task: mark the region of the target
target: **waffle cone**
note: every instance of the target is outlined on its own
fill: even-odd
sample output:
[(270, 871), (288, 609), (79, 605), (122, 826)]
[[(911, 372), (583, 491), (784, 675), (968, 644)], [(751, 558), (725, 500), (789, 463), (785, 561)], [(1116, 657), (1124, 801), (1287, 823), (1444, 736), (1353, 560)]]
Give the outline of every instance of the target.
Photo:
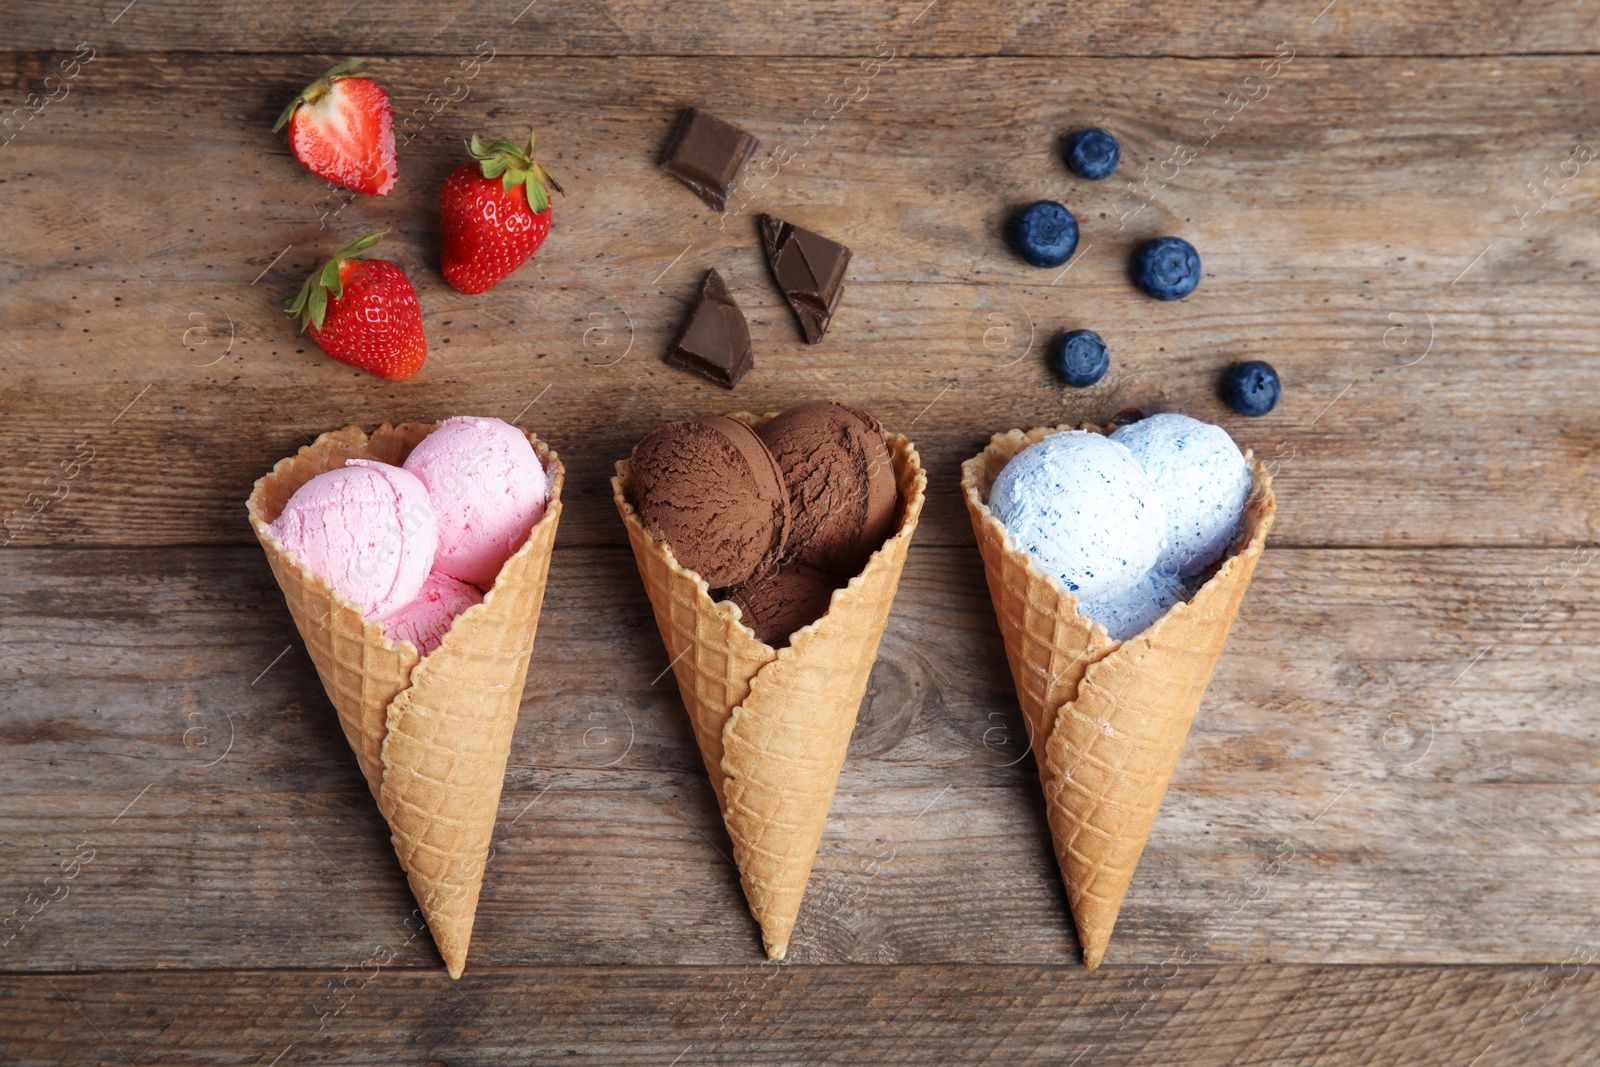
[(1017, 547), (986, 505), (992, 484), (1011, 457), (1046, 436), (1069, 426), (996, 434), (983, 452), (963, 464), (962, 487), (1042, 783), (1053, 843), (1088, 968), (1098, 967), (1197, 710), (1253, 574), (1276, 510), (1269, 474), (1247, 451), (1255, 484), (1232, 552), (1189, 602), (1177, 604), (1150, 628), (1126, 642), (1113, 641), (1103, 626), (1078, 613), (1076, 599)]
[[(924, 499), (926, 480), (917, 452), (904, 436), (889, 436), (901, 503), (898, 528), (846, 587), (835, 592), (826, 615), (792, 635), (790, 645), (778, 651), (760, 641), (742, 622), (738, 606), (713, 600), (704, 578), (678, 564), (669, 547), (646, 529), (632, 503), (630, 462), (620, 461), (611, 486), (732, 844), (744, 891), (770, 959), (785, 958), (849, 742)], [(755, 426), (766, 420), (742, 414), (730, 416)]]
[(557, 455), (535, 437), (528, 436), (549, 476), (549, 502), (527, 542), (507, 560), (485, 600), (457, 617), (435, 652), (421, 659), (414, 644), (389, 640), (382, 628), (286, 552), (268, 529), (295, 490), (318, 474), (340, 467), (350, 458), (368, 458), (398, 465), (437, 424), (384, 425), (369, 436), (356, 426), (325, 434), (256, 482), (248, 503), (250, 520), (371, 791), (391, 829), (391, 839), (415, 897), (452, 978), (463, 971), (496, 817), (505, 769), (541, 607), (561, 504), (564, 471)]

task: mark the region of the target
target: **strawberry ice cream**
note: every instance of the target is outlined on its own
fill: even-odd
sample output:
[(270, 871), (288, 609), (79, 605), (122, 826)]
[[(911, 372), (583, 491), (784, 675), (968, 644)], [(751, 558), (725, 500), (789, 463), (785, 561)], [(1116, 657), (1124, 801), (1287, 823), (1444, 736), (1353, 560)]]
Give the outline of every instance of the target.
[(419, 596), (384, 622), (385, 633), (395, 641), (409, 641), (416, 645), (420, 654), (426, 656), (436, 649), (451, 626), (455, 617), (483, 600), (483, 595), (474, 587), (435, 571), (426, 578)]
[(417, 445), (403, 465), (425, 485), (438, 518), (438, 546), (434, 569), (484, 590), (490, 589), (504, 561), (524, 543), (532, 528), (544, 514), (548, 489), (546, 474), (525, 433), (498, 419), (465, 416), (448, 419)]
[(357, 604), (368, 618), (380, 621), (391, 617), (419, 596), (434, 560), (439, 531), (427, 488), (416, 476), (398, 467), (367, 460), (350, 460), (347, 466), (320, 474), (296, 490), (269, 529), (286, 550), (343, 596)]

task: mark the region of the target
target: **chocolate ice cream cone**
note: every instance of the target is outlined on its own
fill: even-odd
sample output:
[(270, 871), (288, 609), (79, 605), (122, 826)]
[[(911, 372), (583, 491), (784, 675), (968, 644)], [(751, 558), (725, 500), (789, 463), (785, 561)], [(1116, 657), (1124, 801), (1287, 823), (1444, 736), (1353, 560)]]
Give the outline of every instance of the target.
[(1194, 717), (1262, 551), (1276, 511), (1269, 474), (1247, 451), (1255, 482), (1232, 551), (1190, 601), (1177, 604), (1147, 630), (1125, 642), (1112, 640), (1103, 626), (1078, 613), (1076, 599), (1013, 543), (987, 506), (991, 486), (1010, 458), (1044, 437), (1070, 426), (995, 434), (985, 451), (963, 463), (962, 487), (1042, 783), (1054, 846), (1088, 968), (1098, 967)]
[[(631, 500), (632, 474), (629, 461), (620, 461), (611, 485), (729, 835), (751, 912), (759, 924), (769, 958), (785, 957), (856, 718), (924, 499), (926, 478), (913, 445), (901, 435), (889, 436), (899, 494), (899, 518), (892, 534), (846, 587), (835, 592), (826, 615), (791, 635), (791, 645), (778, 651), (762, 643), (742, 624), (735, 604), (713, 601), (705, 579), (679, 565), (670, 548), (646, 529)], [(766, 420), (741, 414), (730, 416), (757, 426)]]
[(399, 465), (414, 446), (436, 427), (431, 424), (384, 425), (369, 436), (356, 426), (325, 434), (256, 482), (248, 503), (249, 518), (368, 784), (391, 830), (392, 844), (452, 978), (463, 972), (513, 733), (540, 612), (561, 505), (564, 470), (556, 454), (534, 436), (528, 436), (549, 478), (547, 509), (526, 542), (507, 560), (485, 600), (456, 618), (437, 649), (423, 659), (413, 644), (389, 640), (384, 629), (289, 554), (268, 529), (295, 490), (317, 475), (360, 457)]

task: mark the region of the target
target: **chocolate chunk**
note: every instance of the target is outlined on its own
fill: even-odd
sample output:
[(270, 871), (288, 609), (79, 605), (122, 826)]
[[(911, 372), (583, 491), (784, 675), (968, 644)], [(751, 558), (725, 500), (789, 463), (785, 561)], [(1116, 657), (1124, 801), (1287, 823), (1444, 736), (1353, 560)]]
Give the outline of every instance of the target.
[(741, 170), (757, 148), (759, 141), (748, 132), (692, 107), (684, 111), (664, 150), (660, 163), (662, 169), (682, 182), (719, 212), (725, 211)]
[(697, 300), (690, 312), (676, 341), (665, 357), (667, 362), (699, 375), (714, 383), (732, 389), (754, 365), (748, 327), (744, 316), (718, 272), (713, 268), (707, 274)]
[(813, 345), (821, 341), (842, 294), (844, 276), (852, 255), (848, 248), (813, 232), (764, 214), (760, 220), (760, 228), (771, 272), (794, 312), (807, 341)]

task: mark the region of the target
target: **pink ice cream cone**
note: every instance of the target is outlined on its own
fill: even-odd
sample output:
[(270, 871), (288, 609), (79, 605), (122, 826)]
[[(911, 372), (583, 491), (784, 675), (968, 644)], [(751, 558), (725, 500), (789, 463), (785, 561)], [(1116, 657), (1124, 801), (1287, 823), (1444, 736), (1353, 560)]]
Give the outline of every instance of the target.
[(379, 462), (354, 459), (345, 467), (325, 472), (305, 483), (290, 497), (280, 516), (267, 527), (284, 548), (372, 619), (384, 620), (417, 598), (433, 564), (438, 538), (435, 512), (423, 482), (403, 469)]
[(420, 654), (426, 656), (437, 648), (457, 616), (483, 600), (483, 595), (474, 587), (435, 571), (426, 580), (418, 597), (384, 622), (385, 634), (396, 641), (409, 641), (417, 647)]
[(545, 511), (548, 488), (545, 472), (523, 432), (498, 419), (464, 416), (445, 420), (412, 451), (403, 466), (426, 486), (438, 518), (439, 540), (434, 570), (487, 591), (491, 587), (502, 565), (522, 544)]

